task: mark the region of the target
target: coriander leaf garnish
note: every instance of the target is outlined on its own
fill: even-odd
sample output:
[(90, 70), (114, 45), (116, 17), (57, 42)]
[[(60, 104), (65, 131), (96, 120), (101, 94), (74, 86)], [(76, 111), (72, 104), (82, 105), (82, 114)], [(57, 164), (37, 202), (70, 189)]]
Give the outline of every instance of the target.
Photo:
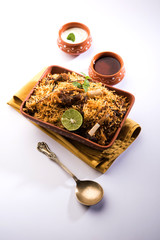
[(90, 85), (89, 81), (86, 79), (85, 78), (83, 85), (82, 85), (85, 92), (89, 91), (88, 90), (88, 88)]
[(88, 76), (85, 76), (85, 79), (92, 79)]
[(81, 83), (74, 81), (76, 82), (72, 82), (72, 83), (75, 87), (82, 88), (82, 87)]
[(86, 79), (85, 79), (83, 84), (89, 87), (90, 86), (90, 82)]
[(82, 75), (87, 76), (85, 73), (81, 72)]
[(86, 80), (87, 79), (92, 79), (90, 77), (85, 74), (86, 73), (81, 72), (81, 74), (83, 74)]
[(92, 79), (90, 77), (85, 74), (86, 73), (81, 72), (81, 75), (82, 73), (85, 78), (84, 83), (82, 85), (83, 88), (86, 93), (88, 90), (89, 85), (90, 87), (90, 81), (89, 83), (88, 79)]
[(92, 79), (90, 77), (85, 74), (81, 72), (84, 76), (85, 78), (83, 84), (80, 83), (75, 81), (71, 83), (73, 84), (73, 85), (79, 88), (83, 88), (85, 92), (87, 92), (90, 85), (90, 81), (89, 83), (88, 79)]
[(86, 93), (88, 90), (88, 86), (87, 86), (83, 84), (83, 88)]
[(70, 33), (67, 37), (67, 40), (71, 40), (73, 43), (75, 41), (75, 37), (74, 33)]

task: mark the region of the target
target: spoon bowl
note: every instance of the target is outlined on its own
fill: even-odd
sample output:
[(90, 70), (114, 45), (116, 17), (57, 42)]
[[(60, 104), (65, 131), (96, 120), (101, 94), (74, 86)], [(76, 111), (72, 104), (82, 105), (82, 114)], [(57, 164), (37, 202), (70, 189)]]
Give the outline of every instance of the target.
[(75, 189), (77, 199), (81, 204), (89, 206), (94, 205), (101, 201), (101, 200), (103, 197), (103, 189), (97, 182), (89, 180), (82, 180), (82, 181), (77, 178), (64, 164), (60, 162), (55, 153), (51, 151), (47, 144), (43, 142), (39, 142), (37, 148), (38, 150), (44, 154), (51, 160), (55, 162), (64, 170), (75, 180), (76, 184), (76, 191)]
[(79, 202), (82, 204), (89, 206), (97, 204), (103, 197), (103, 188), (96, 182), (88, 180), (82, 181), (78, 180), (77, 182), (76, 189), (76, 196)]

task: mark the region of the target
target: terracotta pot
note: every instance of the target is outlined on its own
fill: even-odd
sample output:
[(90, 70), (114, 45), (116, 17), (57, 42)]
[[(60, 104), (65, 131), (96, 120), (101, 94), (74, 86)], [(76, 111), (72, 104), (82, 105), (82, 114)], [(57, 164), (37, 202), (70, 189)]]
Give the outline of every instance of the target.
[[(71, 22), (62, 26), (59, 31), (59, 35), (57, 41), (58, 47), (63, 51), (71, 55), (81, 55), (79, 54), (83, 53), (89, 49), (91, 45), (92, 41), (92, 37), (91, 37), (89, 28), (85, 25), (81, 23), (75, 22)], [(62, 40), (61, 36), (64, 31), (70, 28), (72, 28), (75, 27), (81, 28), (87, 32), (88, 36), (86, 40), (82, 42), (78, 43), (69, 43)]]
[[(97, 81), (104, 83), (108, 85), (114, 85), (118, 83), (124, 78), (125, 74), (125, 69), (123, 60), (118, 54), (111, 52), (102, 52), (97, 54), (92, 58), (88, 71), (88, 73), (91, 78)], [(111, 75), (104, 75), (99, 73), (95, 71), (95, 64), (96, 60), (97, 60), (103, 57), (108, 57), (106, 56), (115, 58), (119, 61), (120, 65), (120, 70), (117, 72)]]

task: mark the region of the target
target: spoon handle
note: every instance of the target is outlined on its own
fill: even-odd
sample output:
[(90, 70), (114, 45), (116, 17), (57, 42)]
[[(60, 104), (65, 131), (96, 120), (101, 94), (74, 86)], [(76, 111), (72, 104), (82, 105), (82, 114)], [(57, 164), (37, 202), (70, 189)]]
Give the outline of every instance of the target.
[(44, 154), (51, 160), (55, 162), (64, 170), (73, 178), (76, 182), (80, 180), (62, 163), (60, 161), (54, 152), (51, 151), (48, 145), (44, 142), (38, 142), (37, 149)]

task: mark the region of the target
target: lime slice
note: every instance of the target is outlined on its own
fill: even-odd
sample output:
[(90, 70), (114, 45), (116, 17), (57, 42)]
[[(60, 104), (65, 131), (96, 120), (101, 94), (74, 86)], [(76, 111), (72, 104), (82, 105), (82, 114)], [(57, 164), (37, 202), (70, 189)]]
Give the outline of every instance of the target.
[(80, 128), (81, 124), (82, 126), (83, 119), (82, 115), (77, 110), (73, 109), (69, 109), (65, 111), (62, 116), (61, 120), (62, 124), (66, 129), (70, 131), (74, 131)]

